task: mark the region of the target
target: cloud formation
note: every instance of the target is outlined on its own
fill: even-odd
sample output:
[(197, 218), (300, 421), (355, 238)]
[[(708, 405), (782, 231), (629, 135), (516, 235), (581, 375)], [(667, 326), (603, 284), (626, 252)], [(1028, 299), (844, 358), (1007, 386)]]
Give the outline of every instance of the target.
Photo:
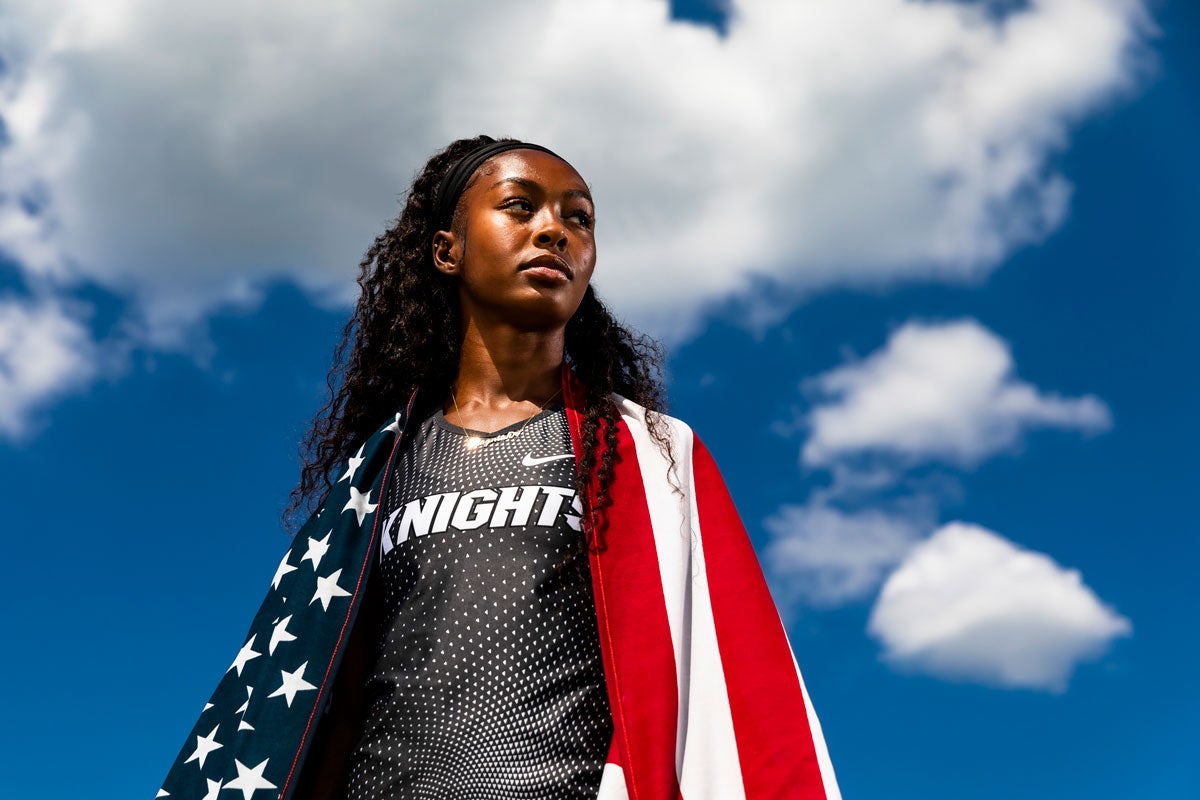
[(1046, 555), (1020, 548), (998, 534), (977, 525), (951, 521), (914, 549), (887, 580), (871, 614), (867, 630), (883, 644), (885, 660), (903, 669), (926, 673), (944, 679), (978, 682), (993, 686), (1062, 692), (1078, 663), (1101, 655), (1115, 638), (1132, 634), (1130, 621), (1099, 600), (1077, 571), (1063, 568)]
[(810, 433), (801, 454), (808, 465), (821, 466), (863, 454), (883, 454), (910, 463), (934, 459), (968, 467), (1017, 443), (1024, 431), (1042, 426), (1096, 433), (1111, 427), (1111, 413), (1101, 400), (1091, 395), (1070, 399), (1042, 391), (1016, 377), (1012, 355), (1006, 343), (975, 320), (933, 324), (910, 322), (893, 332), (885, 346), (859, 362), (847, 364), (815, 377), (811, 384), (822, 397), (809, 416)]
[(834, 606), (867, 598), (878, 588), (887, 572), (896, 566), (929, 528), (911, 516), (874, 509), (844, 510), (817, 499), (805, 505), (783, 505), (763, 523), (771, 538), (763, 553), (763, 563), (778, 603), (785, 610), (800, 602), (818, 606)]
[(0, 302), (0, 436), (17, 439), (31, 434), (33, 413), (47, 401), (89, 383), (98, 373), (98, 352), (92, 342), (88, 328), (53, 301), (24, 301), (4, 297)]
[(769, 536), (763, 562), (778, 600), (785, 611), (797, 605), (834, 606), (865, 600), (876, 592), (889, 574), (903, 564), (936, 526), (938, 505), (947, 500), (961, 501), (961, 488), (951, 467), (973, 467), (986, 458), (1015, 446), (1026, 431), (1041, 426), (1095, 432), (1111, 427), (1111, 414), (1097, 397), (1063, 398), (1019, 380), (1008, 344), (973, 319), (939, 323), (909, 322), (893, 332), (885, 344), (865, 358), (838, 366), (805, 382), (819, 399), (798, 427), (808, 431), (801, 458), (808, 467), (829, 477), (829, 484), (814, 490), (805, 505), (783, 504), (763, 524)]
[(916, 278), (953, 279), (979, 275), (1016, 247), (1037, 240), (1063, 220), (1070, 186), (1049, 159), (1066, 146), (1070, 124), (1132, 85), (1148, 26), (1141, 0), (1037, 0), (1001, 18), (974, 4), (888, 0), (797, 4), (750, 0), (731, 3), (728, 36), (671, 20), (661, 0), (418, 3), (377, 0), (346, 5), (305, 0), (213, 1), (201, 5), (128, 0), (9, 0), (0, 34), (0, 111), (9, 139), (0, 152), (0, 247), (37, 275), (90, 279), (137, 295), (158, 333), (267, 277), (289, 277), (320, 295), (345, 301), (352, 296), (354, 266), (424, 158), (453, 137), (486, 131), (541, 140), (571, 158), (594, 185), (600, 212), (600, 285), (621, 312), (663, 333), (692, 319), (705, 303), (740, 289), (753, 274), (799, 288)]
[[(1142, 0), (1036, 0), (1005, 16), (952, 0), (859, 0), (837, 3), (730, 2), (727, 36), (671, 19), (663, 0), (535, 0), (517, 5), (474, 0), (445, 4), (369, 0), (346, 5), (304, 0), (213, 0), (199, 5), (138, 0), (6, 0), (0, 27), (0, 255), (18, 264), (25, 283), (45, 295), (91, 282), (132, 300), (123, 330), (140, 331), (141, 345), (174, 349), (219, 305), (254, 306), (267, 280), (292, 280), (320, 304), (346, 306), (356, 297), (355, 265), (426, 157), (453, 138), (482, 132), (540, 140), (565, 155), (592, 181), (599, 208), (597, 285), (622, 317), (671, 341), (687, 338), (708, 305), (756, 286), (782, 287), (780, 298), (831, 286), (978, 278), (1014, 249), (1041, 239), (1064, 219), (1071, 187), (1052, 159), (1068, 145), (1071, 125), (1136, 85), (1151, 28)], [(37, 384), (18, 386), (19, 396), (36, 401)]]

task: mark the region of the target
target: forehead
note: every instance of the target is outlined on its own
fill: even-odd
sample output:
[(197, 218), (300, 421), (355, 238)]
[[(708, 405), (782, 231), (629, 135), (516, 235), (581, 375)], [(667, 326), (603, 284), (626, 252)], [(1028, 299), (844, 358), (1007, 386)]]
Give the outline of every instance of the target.
[(505, 152), (491, 158), (483, 163), (472, 178), (470, 187), (485, 191), (513, 179), (536, 184), (550, 192), (581, 190), (590, 197), (589, 187), (576, 170), (566, 161), (543, 151), (518, 149)]

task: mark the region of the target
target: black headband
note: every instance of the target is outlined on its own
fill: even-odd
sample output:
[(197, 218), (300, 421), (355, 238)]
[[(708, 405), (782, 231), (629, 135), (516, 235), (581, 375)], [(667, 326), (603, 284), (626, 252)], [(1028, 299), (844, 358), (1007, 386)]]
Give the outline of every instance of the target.
[(448, 230), (459, 198), (472, 174), (488, 159), (500, 153), (516, 149), (525, 149), (538, 150), (562, 159), (556, 153), (540, 145), (516, 141), (495, 141), (483, 145), (465, 155), (452, 165), (442, 178), (435, 196), (434, 215), (434, 230)]

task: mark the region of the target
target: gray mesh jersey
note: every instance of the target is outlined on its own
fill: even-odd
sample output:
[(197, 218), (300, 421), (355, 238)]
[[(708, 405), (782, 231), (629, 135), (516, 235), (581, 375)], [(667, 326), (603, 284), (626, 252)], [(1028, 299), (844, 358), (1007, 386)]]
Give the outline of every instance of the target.
[(579, 505), (574, 488), (574, 458), (565, 412), (560, 404), (492, 435), (482, 448), (467, 451), (462, 429), (448, 423), (440, 411), (423, 421), (403, 451), (383, 496), (384, 527), (376, 573), (386, 621), (377, 662), (367, 687), (369, 702), (363, 733), (350, 761), (346, 800), (410, 799), (517, 800), (596, 797), (612, 733), (587, 558), (570, 558), (580, 536)]

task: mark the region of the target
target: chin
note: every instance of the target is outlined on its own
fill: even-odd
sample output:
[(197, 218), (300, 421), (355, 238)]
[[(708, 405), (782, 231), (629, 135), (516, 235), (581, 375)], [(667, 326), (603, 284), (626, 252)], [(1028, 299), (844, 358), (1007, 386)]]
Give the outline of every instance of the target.
[(561, 296), (551, 297), (540, 295), (520, 304), (520, 308), (516, 312), (522, 328), (527, 326), (529, 330), (547, 330), (565, 327), (569, 320), (574, 316), (581, 304), (582, 298), (573, 303), (574, 298), (569, 299)]

